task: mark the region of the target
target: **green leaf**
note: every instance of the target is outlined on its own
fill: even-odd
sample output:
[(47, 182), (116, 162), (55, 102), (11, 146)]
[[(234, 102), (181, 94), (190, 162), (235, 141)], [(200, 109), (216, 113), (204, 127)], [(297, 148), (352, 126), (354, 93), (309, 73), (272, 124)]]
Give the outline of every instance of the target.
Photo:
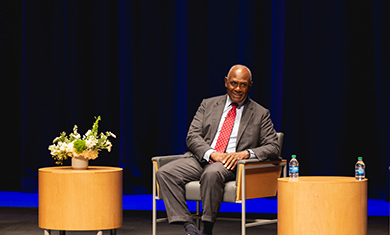
[(101, 117), (99, 116), (96, 118), (95, 116), (96, 121), (95, 122), (93, 125), (92, 131), (91, 134), (96, 136), (98, 132), (98, 123), (101, 119)]

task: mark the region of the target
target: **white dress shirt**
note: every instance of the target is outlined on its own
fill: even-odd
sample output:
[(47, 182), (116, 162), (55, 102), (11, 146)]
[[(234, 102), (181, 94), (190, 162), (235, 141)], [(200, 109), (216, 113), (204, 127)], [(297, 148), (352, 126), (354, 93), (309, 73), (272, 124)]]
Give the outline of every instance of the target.
[[(229, 153), (236, 152), (236, 145), (239, 126), (242, 115), (244, 108), (243, 104), (245, 100), (245, 99), (239, 103), (237, 107), (236, 115), (229, 141), (225, 152)], [(227, 94), (227, 97), (225, 105), (219, 124), (215, 137), (211, 145), (211, 149), (205, 152), (204, 156), (203, 157), (207, 162), (208, 160), (209, 162), (211, 153), (216, 152), (214, 149), (216, 144), (223, 125), (223, 123), (226, 118), (227, 114), (232, 107), (231, 102), (232, 104), (232, 102), (229, 96)], [(250, 158), (254, 158), (256, 157), (253, 151), (249, 149), (248, 149), (250, 153)]]

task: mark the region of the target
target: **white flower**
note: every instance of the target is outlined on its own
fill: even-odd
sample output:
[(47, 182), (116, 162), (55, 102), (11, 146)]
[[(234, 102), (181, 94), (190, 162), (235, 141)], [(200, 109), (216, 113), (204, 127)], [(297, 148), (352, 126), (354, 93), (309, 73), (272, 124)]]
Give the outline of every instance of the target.
[(60, 143), (59, 144), (59, 150), (62, 151), (66, 151), (67, 147), (67, 144), (62, 142)]
[(53, 156), (58, 154), (58, 152), (56, 148), (58, 146), (54, 145), (50, 145), (49, 148), (50, 152), (51, 150), (51, 155), (53, 155)]
[(82, 136), (78, 133), (71, 133), (70, 136), (75, 138), (76, 139), (80, 139), (81, 137)]
[(85, 133), (84, 137), (85, 136), (88, 137), (91, 133), (93, 131), (89, 130)]
[(87, 139), (86, 141), (86, 145), (88, 149), (91, 149), (92, 148), (97, 144), (98, 140), (94, 138), (92, 139)]
[(72, 143), (68, 143), (66, 146), (66, 152), (69, 153), (70, 152), (71, 154), (74, 150), (74, 142), (70, 142)]
[(112, 137), (116, 138), (116, 135), (111, 132), (107, 132), (108, 137), (109, 136), (113, 136)]

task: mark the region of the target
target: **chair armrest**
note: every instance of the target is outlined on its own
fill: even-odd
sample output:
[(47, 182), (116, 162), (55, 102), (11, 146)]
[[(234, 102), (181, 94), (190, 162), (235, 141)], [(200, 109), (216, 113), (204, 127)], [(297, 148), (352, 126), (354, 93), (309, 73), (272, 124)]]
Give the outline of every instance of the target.
[(286, 161), (285, 159), (274, 161), (260, 161), (257, 159), (246, 159), (238, 161), (237, 165), (241, 164), (248, 165), (246, 164), (256, 163), (260, 163), (257, 165), (264, 165), (269, 164), (278, 165), (282, 164), (280, 165), (286, 165)]
[(174, 155), (160, 156), (156, 156), (151, 159), (152, 161), (156, 163), (158, 168), (159, 168), (164, 165), (170, 162), (179, 158), (180, 157), (188, 156), (190, 155), (185, 155), (182, 154), (178, 155)]
[(160, 195), (158, 183), (156, 179), (156, 173), (158, 169), (164, 165), (181, 157), (188, 156), (192, 156), (187, 154), (182, 154), (180, 155), (176, 155), (158, 156), (152, 157), (151, 159), (153, 166), (152, 176), (153, 180), (153, 195), (156, 196), (157, 194), (157, 199), (162, 199), (162, 196)]
[(241, 176), (241, 171), (242, 167), (245, 168), (251, 168), (252, 171), (257, 171), (256, 168), (259, 171), (263, 171), (260, 169), (265, 168), (280, 166), (283, 168), (287, 165), (287, 160), (283, 159), (279, 161), (260, 161), (257, 159), (245, 159), (243, 160), (238, 161), (237, 165), (236, 178), (236, 182), (238, 183)]
[(243, 164), (253, 163), (257, 163), (261, 162), (257, 159), (242, 159), (244, 160), (239, 160), (237, 164)]

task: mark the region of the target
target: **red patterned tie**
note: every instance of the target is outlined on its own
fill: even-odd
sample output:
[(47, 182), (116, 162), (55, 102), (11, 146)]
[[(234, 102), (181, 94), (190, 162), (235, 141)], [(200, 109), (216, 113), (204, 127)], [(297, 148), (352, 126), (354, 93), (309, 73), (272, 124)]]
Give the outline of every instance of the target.
[(224, 153), (228, 144), (233, 126), (235, 120), (237, 104), (233, 103), (232, 102), (232, 107), (229, 111), (225, 119), (218, 138), (215, 148), (214, 148), (217, 152)]

